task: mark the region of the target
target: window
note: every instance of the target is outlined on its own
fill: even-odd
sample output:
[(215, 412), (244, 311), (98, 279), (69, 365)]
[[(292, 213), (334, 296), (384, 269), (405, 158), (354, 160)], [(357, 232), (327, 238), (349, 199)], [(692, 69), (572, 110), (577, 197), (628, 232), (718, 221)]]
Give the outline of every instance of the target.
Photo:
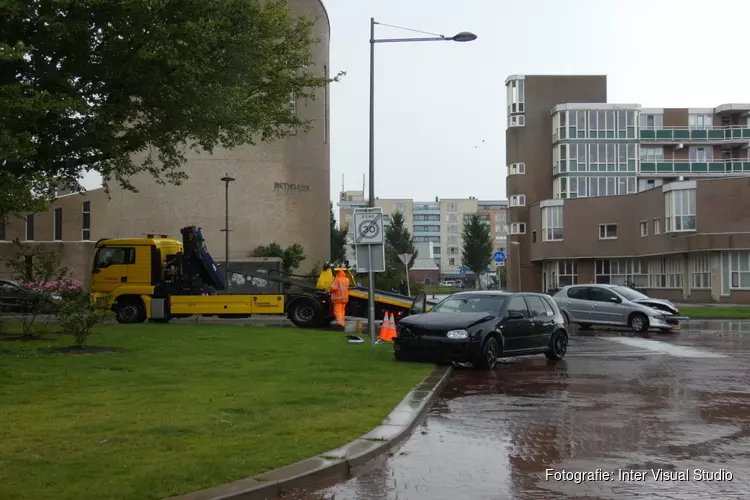
[(663, 126), (663, 114), (645, 114), (641, 116), (640, 124), (640, 128), (645, 129), (661, 129)]
[(525, 163), (513, 163), (508, 166), (508, 175), (520, 175), (525, 174)]
[(458, 205), (455, 203), (448, 203), (447, 206), (447, 211), (450, 212), (457, 212), (458, 210)]
[(588, 288), (589, 296), (589, 300), (597, 302), (610, 302), (617, 297), (613, 292), (609, 290), (604, 287), (599, 287), (593, 286)]
[[(86, 201), (82, 203), (82, 241), (91, 241), (91, 220), (90, 205), (90, 201)], [(347, 214), (346, 218), (347, 222), (351, 222), (352, 216)]]
[(408, 206), (404, 203), (396, 203), (395, 206), (395, 210), (403, 213), (406, 211), (407, 207)]
[(525, 116), (523, 115), (512, 115), (508, 117), (508, 127), (524, 127), (525, 125)]
[(532, 317), (547, 316), (547, 312), (545, 307), (540, 297), (536, 296), (524, 296), (525, 300)]
[(644, 237), (648, 236), (648, 222), (646, 221), (641, 221), (640, 224), (640, 237)]
[(705, 162), (713, 160), (713, 147), (689, 147), (689, 157), (691, 162)]
[(510, 196), (509, 205), (512, 207), (520, 207), (525, 206), (525, 202), (526, 200), (525, 195), (520, 194), (522, 195), (512, 195)]
[(450, 233), (458, 233), (458, 225), (452, 224), (447, 226), (447, 232)]
[(449, 266), (454, 266), (456, 265), (455, 261), (457, 260), (453, 257), (449, 257), (448, 262)]
[(563, 241), (563, 206), (552, 206), (550, 207), (545, 207), (541, 209), (542, 221), (542, 241)]
[(655, 218), (654, 220), (653, 218), (653, 234), (656, 235), (660, 234), (660, 220), (659, 218)]
[(506, 86), (507, 98), (507, 114), (510, 115), (516, 113), (525, 113), (525, 83), (523, 79), (516, 79), (508, 82)]
[(494, 228), (494, 232), (499, 233), (499, 232), (503, 232), (504, 230), (505, 225), (503, 224), (495, 224)]
[(458, 236), (448, 236), (447, 239), (447, 243), (450, 244), (458, 244)]
[(660, 162), (664, 161), (664, 147), (646, 147), (642, 146), (640, 149), (640, 162)]
[(34, 214), (29, 214), (26, 216), (25, 227), (25, 231), (26, 241), (34, 241)]
[(54, 209), (53, 216), (53, 241), (62, 241), (62, 225), (63, 219), (62, 214), (63, 216), (62, 208), (59, 207)]
[(504, 243), (507, 241), (507, 237), (505, 236), (495, 236), (494, 240), (495, 240), (496, 243)]
[(117, 247), (101, 247), (96, 251), (95, 262), (96, 268), (102, 268), (114, 265), (126, 265), (135, 263), (135, 248)]
[(553, 272), (557, 276), (551, 276), (551, 282), (554, 282), (556, 277), (557, 285), (561, 287), (576, 284), (577, 282), (577, 261), (573, 259), (568, 260), (560, 260), (556, 262)]
[[(495, 217), (495, 222), (504, 222), (505, 220), (505, 215), (503, 214), (496, 214)], [(501, 230), (497, 230), (495, 231), (499, 231)]]
[(617, 224), (599, 224), (599, 239), (617, 239)]
[(683, 273), (683, 263), (682, 259), (671, 257), (661, 257), (650, 260), (648, 264), (649, 288), (681, 288), (683, 285), (682, 281)]
[(526, 232), (526, 227), (525, 223), (512, 223), (510, 226), (510, 234), (514, 235), (515, 234), (525, 234)]
[(696, 231), (696, 189), (682, 189), (669, 191), (665, 193), (665, 232)]
[(709, 261), (710, 257), (709, 253), (695, 253), (690, 255), (691, 265), (691, 272), (692, 288), (697, 289), (707, 289), (711, 287), (711, 277)]
[(734, 252), (725, 252), (723, 258), (726, 262), (728, 259), (729, 281), (728, 285), (730, 289), (750, 289), (750, 252), (746, 251), (736, 251)]
[(512, 296), (508, 305), (507, 309), (508, 313), (521, 313), (524, 317), (528, 317), (529, 313), (527, 305), (522, 296)]
[(639, 259), (597, 259), (595, 262), (595, 283), (604, 284), (610, 284), (626, 286), (632, 285), (646, 287), (648, 283), (647, 263)]
[(458, 215), (452, 214), (446, 216), (446, 221), (449, 222), (458, 222)]
[(689, 127), (692, 128), (703, 129), (712, 128), (713, 124), (713, 114), (689, 114)]
[(567, 290), (567, 295), (569, 298), (581, 300), (589, 300), (589, 287), (582, 286), (578, 287), (573, 287)]
[(458, 253), (458, 248), (456, 247), (448, 247), (448, 254), (451, 255), (457, 255)]

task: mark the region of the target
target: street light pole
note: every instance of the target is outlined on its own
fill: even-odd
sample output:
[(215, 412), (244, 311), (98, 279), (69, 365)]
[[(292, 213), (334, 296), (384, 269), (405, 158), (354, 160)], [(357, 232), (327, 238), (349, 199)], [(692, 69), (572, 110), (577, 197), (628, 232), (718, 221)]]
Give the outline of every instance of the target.
[[(446, 37), (442, 35), (436, 35), (431, 37), (378, 39), (375, 38), (375, 25), (382, 25), (413, 32), (424, 33), (419, 31), (376, 22), (372, 16), (370, 22), (370, 69), (369, 124), (369, 192), (368, 208), (375, 208), (374, 161), (374, 100), (375, 78), (375, 43), (397, 43), (443, 41), (468, 42), (478, 39), (475, 34), (468, 32), (461, 32), (451, 37)], [(369, 245), (370, 263), (368, 271), (368, 326), (369, 334), (373, 343), (375, 338), (375, 298), (374, 273), (372, 269), (372, 249)]]
[(230, 287), (229, 268), (229, 200), (228, 196), (229, 190), (229, 183), (235, 181), (235, 178), (231, 177), (227, 174), (220, 180), (225, 183), (225, 228), (221, 231), (225, 232), (225, 264), (224, 269), (225, 289), (228, 293)]

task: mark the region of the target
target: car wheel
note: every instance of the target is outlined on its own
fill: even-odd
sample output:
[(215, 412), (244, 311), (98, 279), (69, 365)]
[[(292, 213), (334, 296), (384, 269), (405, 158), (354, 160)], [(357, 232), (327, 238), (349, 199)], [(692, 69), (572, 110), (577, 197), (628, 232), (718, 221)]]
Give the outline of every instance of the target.
[(643, 333), (647, 331), (649, 326), (648, 318), (644, 314), (640, 313), (632, 313), (628, 320), (628, 324), (631, 330), (637, 333)]
[(557, 331), (551, 337), (548, 351), (545, 352), (546, 357), (550, 360), (559, 360), (563, 359), (567, 351), (568, 341), (567, 335), (561, 331)]
[(319, 308), (317, 306), (312, 300), (307, 299), (303, 299), (295, 302), (291, 305), (288, 314), (290, 321), (296, 326), (302, 328), (313, 328), (321, 326), (322, 315)]
[(140, 300), (128, 300), (122, 302), (116, 306), (116, 319), (118, 323), (127, 324), (142, 323), (146, 318), (146, 312), (145, 307)]
[(490, 337), (485, 343), (480, 355), (475, 363), (476, 367), (482, 370), (489, 370), (493, 369), (500, 355), (500, 345), (495, 337)]

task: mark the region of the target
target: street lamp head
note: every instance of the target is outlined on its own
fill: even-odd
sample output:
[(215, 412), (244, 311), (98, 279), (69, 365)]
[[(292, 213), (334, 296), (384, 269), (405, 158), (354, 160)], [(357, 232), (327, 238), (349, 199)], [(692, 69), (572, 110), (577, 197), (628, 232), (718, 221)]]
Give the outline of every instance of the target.
[(236, 180), (235, 178), (231, 177), (227, 174), (226, 174), (224, 178), (223, 176), (220, 180), (223, 182), (227, 183), (232, 182)]
[(448, 39), (457, 42), (468, 42), (476, 40), (478, 36), (470, 32), (461, 32)]

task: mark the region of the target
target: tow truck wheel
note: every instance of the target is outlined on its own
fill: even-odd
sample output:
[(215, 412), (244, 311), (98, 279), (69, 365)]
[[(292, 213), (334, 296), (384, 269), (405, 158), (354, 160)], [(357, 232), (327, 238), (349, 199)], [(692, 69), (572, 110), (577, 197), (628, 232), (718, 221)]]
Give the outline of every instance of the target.
[(145, 307), (141, 301), (137, 300), (123, 300), (115, 306), (116, 321), (123, 324), (142, 323), (146, 318), (146, 314)]
[(289, 308), (288, 315), (289, 318), (295, 326), (302, 328), (311, 328), (320, 327), (323, 317), (323, 315), (316, 303), (309, 299), (299, 299), (291, 304)]

